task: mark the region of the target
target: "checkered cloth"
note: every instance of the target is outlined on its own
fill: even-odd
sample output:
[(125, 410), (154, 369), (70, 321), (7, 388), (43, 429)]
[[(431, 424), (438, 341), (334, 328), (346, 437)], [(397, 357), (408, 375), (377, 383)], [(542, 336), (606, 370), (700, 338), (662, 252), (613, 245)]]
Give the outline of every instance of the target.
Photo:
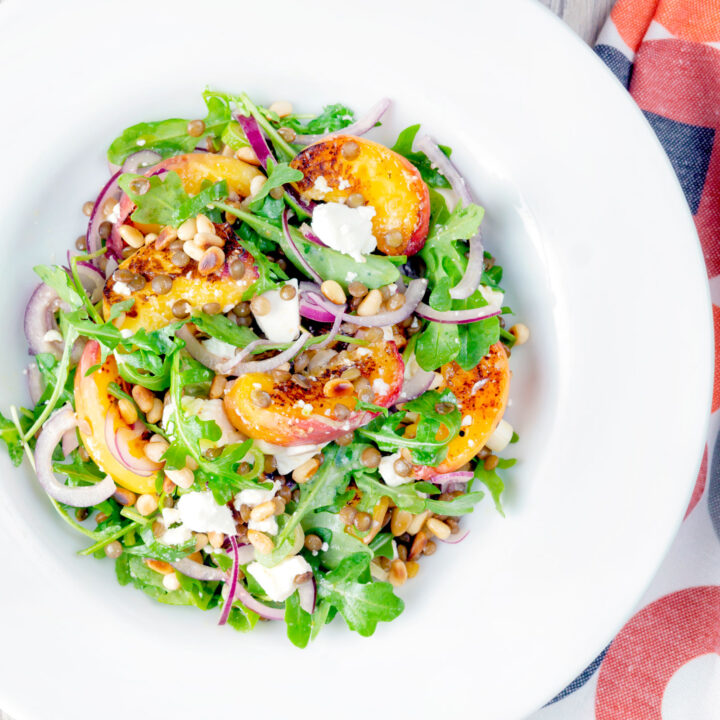
[[(720, 364), (717, 357), (720, 345), (720, 140), (715, 139), (720, 126), (720, 0), (618, 0), (597, 41), (596, 52), (631, 93), (660, 140), (676, 172), (694, 219), (704, 254), (711, 290), (716, 341), (716, 363), (710, 432), (698, 479), (681, 529), (666, 561), (634, 614), (611, 643), (576, 680), (534, 716), (531, 720), (720, 720), (720, 436)], [(671, 286), (681, 293), (683, 278), (672, 278)]]

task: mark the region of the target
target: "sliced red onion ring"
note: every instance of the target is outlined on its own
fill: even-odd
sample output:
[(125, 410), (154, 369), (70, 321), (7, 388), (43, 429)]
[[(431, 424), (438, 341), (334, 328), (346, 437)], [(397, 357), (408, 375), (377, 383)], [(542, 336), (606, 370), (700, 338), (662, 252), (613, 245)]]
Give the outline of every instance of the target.
[(419, 369), (407, 380), (403, 383), (400, 394), (398, 398), (398, 402), (407, 402), (420, 396), (430, 388), (434, 380), (435, 373), (431, 371), (427, 371)]
[(172, 567), (184, 575), (191, 578), (203, 581), (225, 581), (227, 574), (218, 568), (205, 565), (187, 557), (170, 563)]
[(298, 586), (298, 591), (301, 608), (310, 614), (314, 614), (316, 599), (316, 585), (314, 577)]
[(302, 348), (311, 336), (307, 331), (303, 331), (299, 337), (284, 351), (270, 358), (264, 360), (243, 362), (242, 358), (250, 352), (252, 343), (246, 347), (242, 353), (229, 361), (227, 365), (223, 365), (218, 371), (222, 374), (229, 375), (239, 375), (254, 372), (269, 372), (275, 369), (284, 363), (290, 361)]
[(308, 276), (309, 275), (319, 283), (323, 282), (321, 276), (315, 271), (302, 254), (291, 234), (288, 221), (288, 213), (287, 209), (284, 209), (282, 216), (283, 231), (288, 242), (291, 246), (296, 257)]
[(106, 279), (103, 273), (99, 271), (96, 267), (89, 262), (85, 261), (78, 261), (77, 266), (78, 276), (83, 287), (87, 293), (90, 300), (93, 304), (97, 303), (101, 298)]
[(62, 437), (61, 445), (63, 454), (65, 458), (79, 446), (79, 442), (77, 434), (74, 428), (66, 432)]
[(229, 539), (233, 556), (233, 562), (229, 578), (228, 594), (224, 604), (221, 616), (218, 624), (223, 625), (227, 622), (235, 597), (238, 582), (239, 566), (238, 544), (235, 536), (230, 536)]
[(157, 164), (162, 160), (162, 156), (156, 152), (148, 149), (146, 150), (140, 150), (128, 156), (125, 160), (121, 169), (122, 173), (133, 173), (137, 174), (145, 171), (150, 167)]
[(262, 603), (250, 594), (241, 583), (237, 583), (234, 597), (249, 609), (255, 612), (266, 620), (284, 620), (285, 611), (284, 608), (272, 608)]
[(469, 205), (473, 202), (471, 194), (465, 180), (450, 160), (442, 151), (434, 141), (427, 134), (422, 134), (415, 142), (417, 149), (424, 153), (432, 163), (446, 178), (465, 206)]
[[(328, 335), (325, 339), (315, 346), (315, 349), (323, 348), (332, 343), (338, 335), (343, 319), (343, 313), (341, 312), (334, 318), (332, 327)], [(346, 307), (347, 306), (339, 306), (343, 312)]]
[(430, 482), (434, 484), (445, 485), (449, 483), (468, 483), (473, 477), (473, 473), (470, 471), (456, 471), (454, 472), (435, 475), (430, 478)]
[(336, 316), (324, 309), (309, 301), (302, 301), (299, 307), (299, 311), (301, 316), (317, 322), (328, 322), (333, 323), (338, 316)]
[(176, 335), (184, 341), (186, 349), (191, 356), (196, 360), (213, 371), (218, 372), (221, 365), (228, 362), (231, 358), (221, 356), (211, 352), (199, 341), (197, 340), (186, 326), (183, 326), (177, 330)]
[(245, 135), (251, 147), (255, 153), (263, 168), (266, 170), (268, 160), (276, 162), (258, 123), (254, 117), (237, 114), (236, 118), (242, 128)]
[(30, 399), (33, 405), (36, 405), (44, 390), (44, 385), (42, 376), (36, 363), (33, 362), (29, 364), (26, 370), (28, 388)]
[(299, 228), (303, 235), (308, 241), (313, 243), (322, 247), (327, 247), (327, 245), (320, 240), (312, 231), (310, 227), (305, 222)]
[(62, 301), (54, 290), (44, 283), (40, 283), (34, 290), (26, 307), (24, 318), (24, 331), (31, 354), (50, 353), (59, 358), (61, 354), (62, 341), (56, 341), (45, 339), (46, 334), (51, 331), (58, 331), (58, 326), (55, 319), (55, 312), (59, 309), (69, 312), (70, 307)]
[(482, 276), (484, 264), (484, 255), (483, 246), (480, 234), (478, 234), (469, 240), (469, 251), (467, 265), (463, 276), (460, 282), (449, 291), (450, 296), (454, 299), (465, 299), (471, 296), (479, 286)]
[(420, 303), (415, 310), (416, 314), (422, 318), (436, 322), (448, 324), (467, 324), (481, 320), (501, 314), (501, 309), (493, 305), (489, 305), (478, 308), (464, 310), (448, 311), (443, 312), (435, 310), (424, 303)]
[(373, 128), (380, 119), (389, 108), (391, 104), (390, 98), (383, 98), (370, 108), (370, 109), (362, 118), (354, 123), (340, 130), (325, 134), (309, 135), (297, 135), (294, 141), (299, 144), (308, 144), (337, 135), (352, 135), (359, 136), (363, 135)]
[(91, 486), (71, 487), (61, 484), (54, 475), (52, 464), (52, 458), (55, 448), (67, 432), (74, 429), (77, 425), (76, 417), (70, 406), (66, 406), (54, 412), (44, 424), (38, 438), (35, 450), (35, 461), (37, 477), (41, 485), (48, 495), (59, 502), (75, 507), (87, 507), (96, 505), (112, 496), (116, 489), (115, 484), (109, 474), (100, 482)]
[[(123, 171), (121, 169), (114, 173), (100, 192), (93, 207), (89, 220), (86, 238), (86, 246), (89, 253), (94, 253), (100, 250), (103, 245), (99, 233), (100, 224), (104, 221), (102, 210), (104, 204), (107, 199), (112, 198), (119, 201), (121, 194), (121, 190), (117, 182)], [(92, 261), (94, 265), (98, 266), (97, 258)]]
[[(105, 440), (109, 450), (116, 460), (132, 473), (144, 477), (148, 477), (154, 475), (162, 466), (153, 462), (146, 458), (140, 458), (136, 457), (130, 453), (128, 442), (130, 438), (124, 433), (119, 431), (114, 431), (114, 423), (112, 415), (109, 412), (106, 416), (105, 429)], [(134, 425), (130, 433), (132, 437), (137, 437), (137, 430)]]
[(461, 542), (466, 539), (470, 532), (468, 529), (467, 531), (458, 537), (452, 535), (448, 538), (441, 541), (447, 544), (457, 544)]

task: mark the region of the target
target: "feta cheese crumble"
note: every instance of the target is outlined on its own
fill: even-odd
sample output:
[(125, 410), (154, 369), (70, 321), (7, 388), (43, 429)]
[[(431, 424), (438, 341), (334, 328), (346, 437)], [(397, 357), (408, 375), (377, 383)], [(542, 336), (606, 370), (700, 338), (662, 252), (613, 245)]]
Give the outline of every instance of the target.
[(322, 175), (320, 175), (314, 180), (313, 188), (317, 191), (325, 194), (331, 191), (332, 189), (327, 182), (326, 178)]
[(235, 509), (239, 511), (241, 505), (246, 505), (250, 507), (261, 504), (272, 499), (275, 495), (280, 487), (280, 481), (274, 481), (272, 489), (267, 490), (262, 488), (251, 488), (245, 489), (236, 494), (233, 502)]
[(478, 288), (481, 294), (488, 304), (498, 307), (502, 306), (504, 295), (501, 291), (495, 290), (485, 285), (480, 284)]
[(295, 294), (292, 299), (288, 300), (283, 299), (280, 294), (280, 289), (274, 289), (263, 293), (262, 297), (267, 299), (270, 304), (270, 311), (263, 315), (253, 313), (256, 321), (268, 340), (279, 343), (290, 342), (296, 339), (300, 333), (300, 324), (299, 303), (298, 282), (295, 278), (285, 284), (295, 288)]
[(256, 447), (266, 454), (270, 454), (275, 456), (278, 474), (287, 475), (322, 450), (322, 448), (328, 443), (299, 445), (287, 447), (275, 445), (262, 440), (255, 440)]
[(390, 455), (383, 456), (379, 464), (378, 469), (386, 485), (391, 487), (395, 487), (412, 482), (414, 479), (410, 473), (408, 476), (402, 476), (397, 473), (394, 468), (394, 464), (396, 460), (401, 459), (400, 453), (394, 453)]
[(262, 587), (270, 598), (276, 602), (281, 602), (287, 599), (296, 589), (294, 582), (295, 577), (312, 571), (311, 567), (303, 557), (297, 555), (284, 560), (274, 567), (270, 568), (264, 566), (257, 562), (250, 563), (246, 568), (253, 577)]
[(179, 518), (183, 526), (195, 532), (219, 532), (229, 535), (234, 535), (237, 531), (231, 510), (226, 506), (217, 504), (211, 491), (203, 491), (201, 492), (190, 492), (182, 495), (179, 499), (176, 506), (179, 513)]
[(359, 262), (365, 262), (364, 256), (374, 251), (377, 245), (376, 239), (372, 232), (372, 219), (375, 215), (375, 209), (371, 206), (361, 206), (354, 209), (340, 203), (328, 202), (317, 206), (314, 211), (311, 225), (313, 233), (326, 245), (344, 254), (349, 255)]
[(130, 296), (132, 292), (131, 288), (125, 283), (121, 281), (116, 281), (111, 289), (116, 293), (125, 296)]

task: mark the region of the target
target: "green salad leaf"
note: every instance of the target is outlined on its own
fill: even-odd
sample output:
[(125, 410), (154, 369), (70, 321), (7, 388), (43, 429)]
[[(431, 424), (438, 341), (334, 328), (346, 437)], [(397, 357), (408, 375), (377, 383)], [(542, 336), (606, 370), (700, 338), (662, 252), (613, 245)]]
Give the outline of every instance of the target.
[(33, 268), (35, 272), (46, 285), (53, 289), (57, 293), (61, 300), (68, 304), (72, 310), (84, 307), (84, 302), (71, 277), (66, 270), (59, 266), (54, 266), (38, 265)]
[(351, 109), (342, 104), (338, 103), (324, 106), (323, 111), (305, 122), (307, 116), (294, 114), (281, 118), (268, 111), (268, 116), (275, 124), (291, 128), (299, 134), (308, 135), (325, 134), (343, 129), (355, 121), (355, 114)]
[(302, 648), (306, 647), (310, 639), (312, 628), (312, 615), (305, 610), (300, 605), (299, 591), (295, 591), (285, 602), (285, 619), (288, 639), (297, 647)]
[(250, 328), (237, 325), (222, 314), (212, 315), (199, 311), (193, 314), (192, 321), (198, 328), (202, 332), (221, 341), (236, 346), (234, 347), (243, 348), (259, 338)]
[[(422, 178), (430, 188), (451, 188), (450, 184), (446, 178), (437, 169), (433, 168), (431, 162), (423, 152), (413, 152), (412, 148), (415, 137), (420, 128), (420, 124), (415, 124), (401, 131), (395, 143), (391, 149), (409, 160), (419, 171)], [(445, 155), (449, 157), (452, 151), (449, 147), (440, 144), (440, 148)]]

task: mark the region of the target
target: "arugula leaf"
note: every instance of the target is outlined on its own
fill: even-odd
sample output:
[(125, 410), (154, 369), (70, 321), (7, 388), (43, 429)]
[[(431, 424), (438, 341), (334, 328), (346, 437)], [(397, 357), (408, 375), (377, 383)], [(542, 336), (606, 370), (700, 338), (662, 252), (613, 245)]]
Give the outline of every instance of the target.
[[(404, 129), (399, 135), (397, 140), (391, 149), (409, 160), (419, 171), (423, 179), (430, 188), (450, 188), (451, 186), (447, 179), (437, 169), (433, 168), (431, 162), (423, 152), (413, 152), (412, 148), (415, 137), (420, 127), (420, 123)], [(439, 147), (445, 155), (449, 157), (452, 151), (449, 147), (441, 145)]]
[[(133, 220), (140, 223), (156, 224), (177, 227), (188, 218), (195, 216), (215, 201), (228, 197), (227, 181), (223, 180), (204, 188), (195, 196), (188, 195), (184, 189), (181, 179), (177, 172), (171, 171), (162, 176), (156, 175), (148, 177), (127, 172), (120, 176), (118, 183), (137, 207), (131, 216)], [(149, 184), (147, 191), (142, 194), (135, 192), (135, 182), (140, 179)]]
[(458, 326), (460, 350), (455, 360), (463, 370), (470, 370), (476, 367), (489, 350), (491, 346), (499, 340), (500, 334), (499, 318), (495, 316), (480, 321)]
[(304, 177), (302, 171), (293, 168), (287, 163), (275, 163), (271, 160), (268, 160), (267, 169), (267, 178), (261, 189), (252, 199), (250, 206), (254, 213), (262, 206), (265, 199), (273, 188), (281, 187), (287, 183), (299, 181)]
[(306, 124), (302, 115), (292, 115), (281, 118), (273, 117), (267, 113), (276, 124), (291, 128), (299, 134), (325, 134), (343, 129), (355, 121), (355, 115), (353, 111), (344, 105), (338, 103), (324, 106), (322, 113), (310, 119)]
[(372, 635), (379, 621), (390, 621), (399, 616), (404, 608), (404, 602), (394, 594), (389, 582), (374, 582), (369, 579), (370, 556), (366, 554), (356, 554), (345, 558), (336, 569), (318, 577), (318, 598), (329, 602), (340, 612), (350, 629), (365, 637)]
[(370, 549), (373, 551), (375, 558), (380, 557), (385, 557), (392, 560), (394, 556), (393, 541), (393, 537), (392, 533), (382, 532), (377, 534), (369, 544)]
[(179, 560), (195, 552), (196, 546), (195, 539), (192, 538), (182, 545), (174, 546), (165, 545), (157, 541), (153, 536), (151, 527), (147, 527), (140, 532), (143, 543), (138, 545), (123, 548), (125, 553), (145, 558), (155, 559), (170, 562)]
[(243, 348), (259, 338), (250, 328), (243, 326), (238, 326), (222, 314), (210, 315), (202, 312), (198, 312), (193, 315), (192, 322), (204, 333), (221, 341), (236, 346), (234, 347)]
[(421, 368), (425, 370), (434, 370), (454, 360), (460, 351), (460, 344), (458, 326), (449, 324), (430, 322), (427, 327), (418, 337), (415, 349), (416, 360)]
[(259, 619), (259, 615), (241, 604), (237, 603), (231, 608), (227, 622), (231, 627), (240, 632), (248, 632), (254, 628)]
[(388, 496), (399, 508), (416, 514), (422, 512), (426, 509), (426, 500), (418, 495), (414, 483), (409, 483), (393, 487), (384, 484), (368, 473), (363, 472), (355, 474), (354, 479), (356, 484), (363, 494), (358, 507), (365, 512), (371, 512), (383, 496)]
[(306, 533), (322, 530), (331, 534), (330, 542), (323, 538), (328, 544), (328, 550), (320, 551), (318, 556), (323, 566), (331, 569), (337, 567), (344, 558), (352, 554), (363, 553), (372, 557), (372, 551), (362, 541), (345, 531), (346, 527), (336, 512), (329, 512), (319, 511), (306, 516), (303, 522), (303, 528)]
[(317, 510), (331, 505), (335, 499), (337, 493), (341, 493), (346, 490), (350, 479), (350, 474), (359, 464), (360, 455), (368, 445), (354, 444), (344, 447), (332, 443), (324, 448), (322, 464), (314, 476), (300, 487), (300, 498), (290, 520), (283, 530), (278, 534), (276, 544), (280, 544), (288, 538), (298, 524), (307, 516)]
[(269, 258), (260, 248), (256, 240), (259, 239), (257, 234), (250, 226), (243, 224), (238, 233), (240, 244), (253, 256), (258, 273), (258, 278), (243, 294), (243, 300), (248, 300), (257, 294), (261, 294), (276, 287), (284, 281), (288, 280), (288, 276), (280, 266)]
[[(461, 414), (457, 407), (457, 400), (452, 391), (447, 388), (441, 391), (427, 391), (414, 400), (405, 404), (403, 410), (392, 414), (385, 418), (377, 417), (367, 425), (357, 430), (360, 434), (373, 440), (381, 450), (393, 452), (402, 447), (410, 448), (413, 460), (417, 464), (435, 466), (446, 457), (448, 444), (457, 434), (460, 428)], [(408, 412), (418, 413), (419, 417), (415, 438), (405, 437), (401, 424)], [(439, 413), (436, 408), (439, 404), (452, 406), (450, 412), (443, 414)]]
[(201, 137), (191, 136), (188, 132), (188, 119), (169, 119), (160, 121), (139, 123), (128, 128), (112, 142), (108, 150), (108, 160), (115, 165), (122, 165), (128, 156), (142, 149), (151, 150), (158, 153), (164, 158), (178, 154), (191, 152), (206, 137), (219, 137), (231, 119), (231, 113), (228, 104), (214, 93), (208, 92), (203, 94), (207, 109), (207, 115), (204, 120), (205, 130)]
[(54, 463), (53, 468), (55, 472), (61, 473), (68, 477), (70, 485), (94, 484), (98, 483), (104, 479), (105, 475), (93, 461), (84, 461), (80, 459), (79, 454), (73, 453), (69, 462), (59, 463)]
[(83, 308), (69, 313), (62, 313), (62, 318), (65, 323), (76, 330), (78, 335), (97, 340), (109, 350), (113, 350), (123, 341), (123, 337), (117, 327), (110, 322), (106, 322), (102, 324), (97, 324), (91, 320), (87, 319), (87, 315)]
[(84, 302), (67, 271), (59, 266), (36, 265), (33, 269), (43, 282), (57, 293), (61, 300), (68, 304), (72, 309), (83, 308)]
[(473, 511), (475, 505), (484, 497), (484, 493), (480, 491), (469, 492), (447, 501), (428, 499), (425, 501), (427, 509), (437, 514), (454, 516), (467, 514)]
[(5, 418), (0, 412), (0, 439), (4, 442), (13, 465), (17, 467), (22, 463), (24, 448), (23, 443), (18, 430), (12, 420)]
[(288, 639), (297, 647), (302, 648), (306, 647), (310, 639), (312, 627), (312, 616), (300, 606), (300, 600), (298, 591), (295, 591), (285, 602), (285, 619)]
[[(485, 469), (482, 461), (479, 461), (474, 469), (474, 480), (478, 481), (484, 484), (490, 492), (497, 510), (504, 518), (505, 516), (501, 500), (501, 496), (504, 489), (504, 483), (497, 470), (489, 471)], [(497, 468), (503, 469), (511, 467), (516, 463), (516, 459), (500, 459), (498, 463)]]
[(128, 311), (134, 306), (135, 302), (135, 298), (130, 298), (127, 300), (115, 303), (111, 306), (110, 311), (109, 320), (112, 321), (118, 318), (122, 314)]
[(372, 412), (379, 413), (383, 416), (387, 417), (389, 413), (389, 408), (381, 406), (358, 399), (355, 406), (355, 410), (360, 410)]

